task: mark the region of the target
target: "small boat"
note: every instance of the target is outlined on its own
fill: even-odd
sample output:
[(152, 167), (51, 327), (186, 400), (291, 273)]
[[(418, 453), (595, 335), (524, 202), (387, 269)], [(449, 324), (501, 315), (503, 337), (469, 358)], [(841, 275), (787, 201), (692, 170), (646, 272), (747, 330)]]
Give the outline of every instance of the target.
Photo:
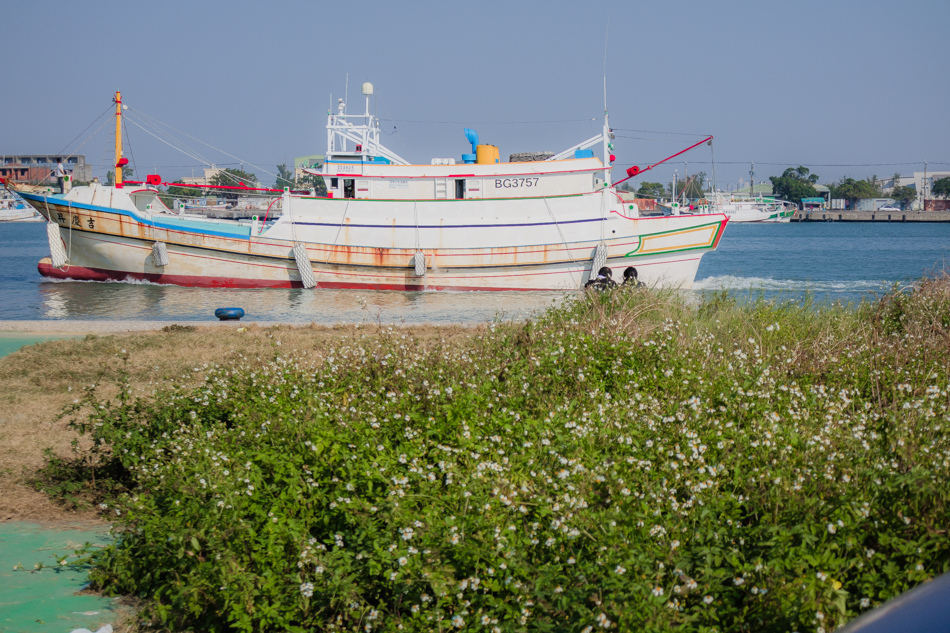
[[(472, 150), (456, 158), (433, 158), (429, 164), (411, 164), (379, 143), (379, 124), (370, 107), (373, 85), (363, 84), (366, 108), (363, 114), (349, 114), (342, 98), (327, 120), (328, 145), (323, 168), (308, 172), (324, 179), (328, 193), (254, 189), (253, 195), (273, 194), (273, 200), (262, 218), (220, 219), (185, 213), (181, 204), (166, 205), (162, 197), (167, 182), (152, 174), (142, 184), (122, 181), (121, 93), (115, 93), (116, 143), (115, 184), (79, 186), (60, 194), (23, 192), (22, 197), (47, 219), (51, 256), (40, 261), (37, 268), (44, 277), (86, 280), (139, 280), (188, 286), (264, 288), (299, 287), (405, 290), (542, 290), (583, 288), (594, 270), (635, 266), (646, 285), (690, 288), (703, 254), (716, 248), (729, 218), (719, 213), (642, 218), (636, 205), (623, 202), (611, 180), (613, 143), (605, 111), (602, 133), (541, 161), (501, 162), (497, 146), (481, 143), (475, 130), (463, 130)], [(630, 178), (641, 170), (635, 167), (626, 170)], [(602, 149), (603, 159), (594, 156), (594, 148)]]
[[(26, 222), (41, 221), (45, 219), (34, 210), (32, 206), (26, 205), (19, 196), (11, 195), (0, 195), (0, 222)], [(3, 191), (0, 194), (6, 194), (9, 192)]]

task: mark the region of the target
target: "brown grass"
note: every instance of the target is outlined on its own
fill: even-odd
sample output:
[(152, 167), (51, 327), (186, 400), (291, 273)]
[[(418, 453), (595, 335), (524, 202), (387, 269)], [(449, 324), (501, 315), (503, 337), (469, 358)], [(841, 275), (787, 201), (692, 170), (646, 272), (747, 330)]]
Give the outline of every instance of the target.
[[(391, 329), (387, 326), (367, 325), (290, 327), (286, 326), (262, 327), (253, 325), (243, 330), (204, 327), (100, 336), (89, 335), (83, 339), (59, 340), (25, 347), (0, 360), (0, 487), (3, 503), (0, 507), (0, 521), (31, 521), (59, 526), (101, 522), (94, 510), (74, 511), (60, 506), (28, 483), (44, 463), (44, 450), (49, 448), (62, 457), (69, 455), (76, 434), (67, 427), (67, 420), (57, 420), (58, 414), (81, 394), (83, 388), (95, 384), (101, 398), (113, 397), (124, 370), (135, 389), (150, 391), (157, 386), (198, 382), (201, 373), (192, 370), (205, 363), (228, 364), (243, 356), (253, 362), (268, 362), (278, 351), (283, 355), (297, 354), (319, 358), (330, 345), (351, 336), (377, 336)], [(409, 333), (420, 344), (461, 342), (485, 329), (481, 327), (456, 326), (418, 326), (394, 329)]]

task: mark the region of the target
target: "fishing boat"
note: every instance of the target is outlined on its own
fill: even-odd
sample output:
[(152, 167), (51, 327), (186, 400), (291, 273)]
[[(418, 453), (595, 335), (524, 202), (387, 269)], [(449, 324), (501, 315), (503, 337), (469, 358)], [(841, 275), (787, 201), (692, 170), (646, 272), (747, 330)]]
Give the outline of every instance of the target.
[(34, 210), (32, 206), (28, 206), (18, 197), (10, 194), (5, 190), (0, 193), (0, 222), (23, 222), (42, 221), (44, 218)]
[(776, 198), (759, 196), (755, 197), (744, 197), (728, 195), (722, 192), (716, 191), (709, 194), (711, 211), (722, 213), (729, 217), (730, 221), (743, 223), (748, 222), (782, 223), (790, 221), (796, 208), (794, 204)]
[[(464, 130), (472, 151), (455, 158), (433, 158), (429, 164), (412, 164), (379, 143), (379, 122), (369, 109), (374, 87), (367, 82), (362, 88), (366, 112), (350, 115), (343, 100), (327, 116), (327, 149), (323, 168), (308, 172), (325, 180), (327, 193), (238, 188), (253, 195), (274, 194), (269, 210), (246, 220), (217, 219), (187, 212), (181, 203), (166, 205), (165, 182), (157, 175), (149, 175), (143, 183), (123, 183), (121, 128), (123, 109), (120, 92), (115, 94), (116, 139), (114, 184), (78, 186), (63, 193), (22, 193), (22, 197), (47, 220), (50, 256), (39, 261), (38, 272), (49, 278), (85, 280), (138, 280), (187, 286), (245, 288), (350, 288), (404, 290), (525, 290), (578, 289), (603, 266), (616, 270), (635, 265), (643, 282), (655, 286), (690, 287), (703, 254), (716, 248), (729, 219), (722, 213), (641, 218), (637, 205), (623, 202), (611, 180), (612, 143), (606, 112), (601, 133), (545, 160), (501, 162), (497, 146), (481, 143), (475, 130)], [(628, 178), (640, 172), (635, 166), (627, 170)]]

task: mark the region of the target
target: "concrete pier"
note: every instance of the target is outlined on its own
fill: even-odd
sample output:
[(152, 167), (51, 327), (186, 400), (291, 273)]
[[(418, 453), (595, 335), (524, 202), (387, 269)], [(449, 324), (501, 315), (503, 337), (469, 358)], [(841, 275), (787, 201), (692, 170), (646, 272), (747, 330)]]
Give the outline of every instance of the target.
[(857, 211), (822, 210), (807, 212), (797, 210), (790, 220), (794, 222), (885, 222), (950, 222), (950, 211)]

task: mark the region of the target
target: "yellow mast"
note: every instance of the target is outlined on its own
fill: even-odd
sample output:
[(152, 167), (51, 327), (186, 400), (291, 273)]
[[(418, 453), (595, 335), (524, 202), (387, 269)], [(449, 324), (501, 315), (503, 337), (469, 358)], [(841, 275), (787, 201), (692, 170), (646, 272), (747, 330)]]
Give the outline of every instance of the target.
[(114, 183), (116, 187), (121, 187), (122, 183), (122, 168), (120, 162), (122, 158), (121, 114), (121, 94), (118, 90), (115, 94), (115, 99), (116, 109), (115, 114), (116, 118), (115, 141), (115, 178)]

